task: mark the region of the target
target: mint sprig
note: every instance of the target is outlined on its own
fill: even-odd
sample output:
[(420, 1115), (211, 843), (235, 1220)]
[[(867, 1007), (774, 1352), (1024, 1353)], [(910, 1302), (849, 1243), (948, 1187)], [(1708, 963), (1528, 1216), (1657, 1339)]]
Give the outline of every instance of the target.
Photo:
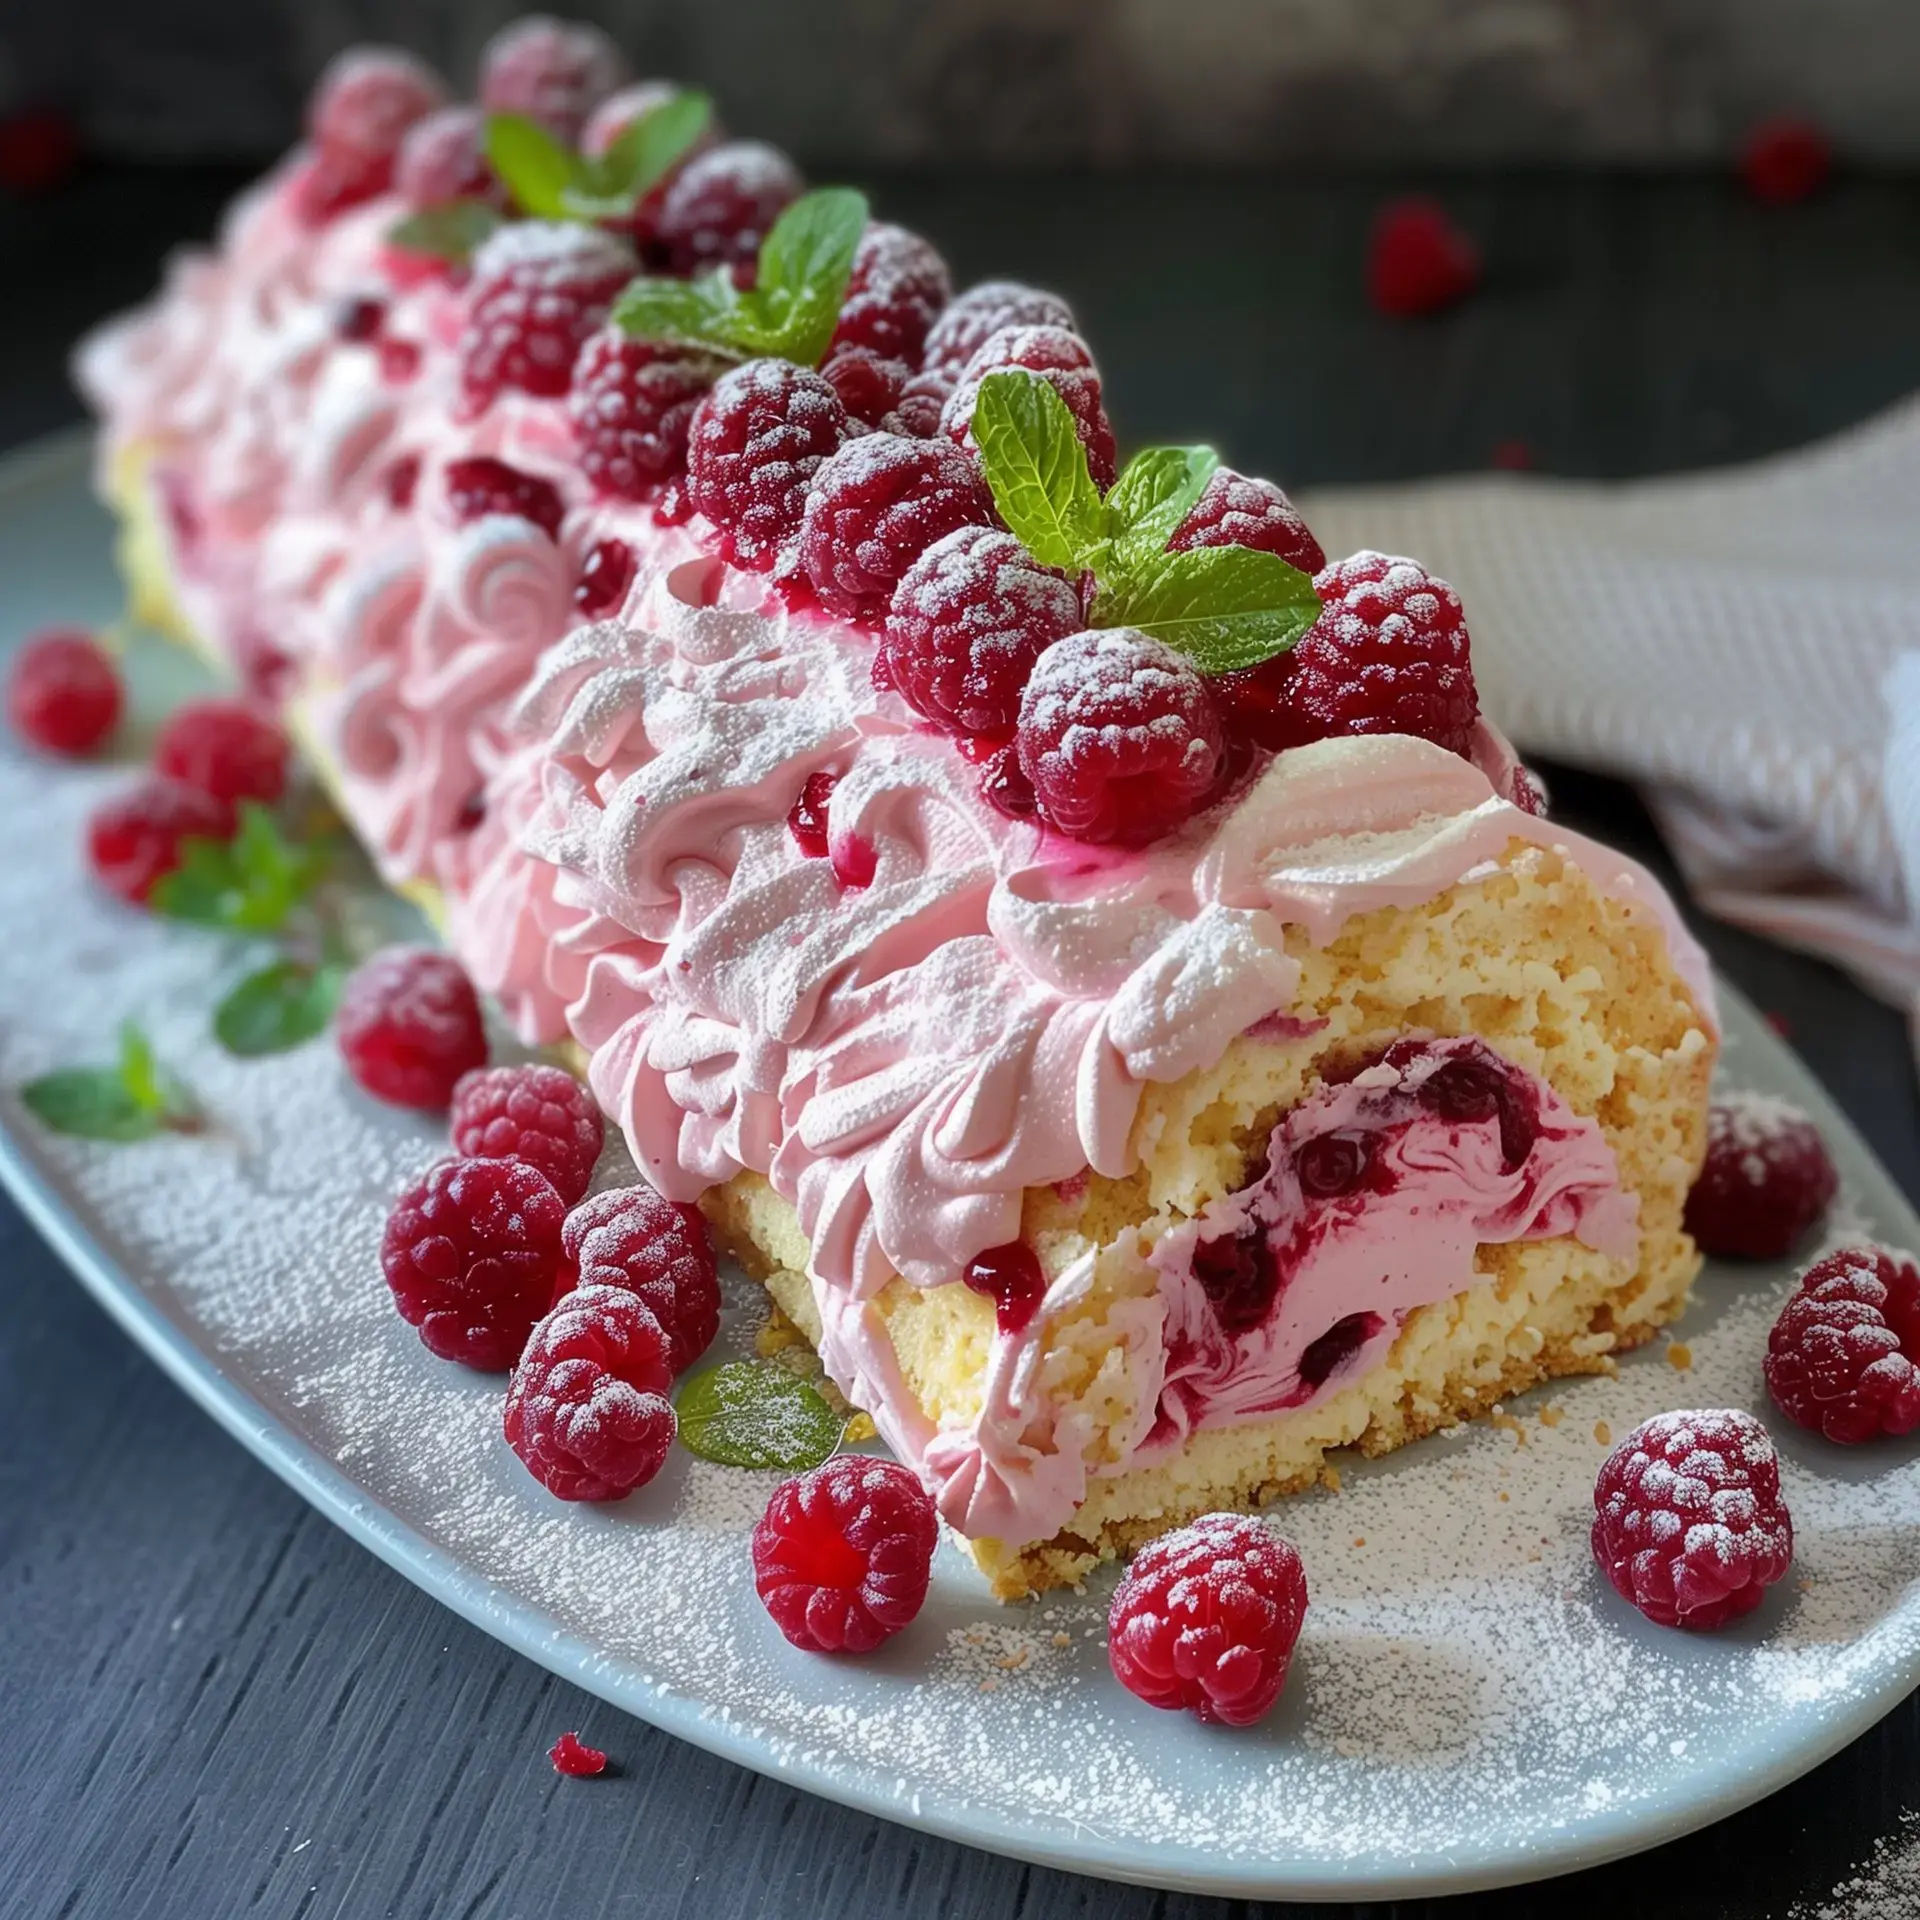
[(222, 998), (212, 1018), (215, 1037), (230, 1053), (245, 1059), (291, 1050), (323, 1032), (332, 1016), (346, 973), (339, 965), (313, 965), (283, 957), (246, 976)]
[(630, 283), (613, 306), (612, 320), (634, 338), (699, 348), (736, 360), (773, 356), (811, 367), (819, 362), (831, 340), (867, 218), (867, 200), (852, 189), (827, 188), (806, 194), (780, 213), (759, 249), (754, 286), (738, 288), (725, 267), (690, 281), (642, 277)]
[(819, 1465), (836, 1451), (844, 1425), (815, 1387), (779, 1365), (758, 1361), (732, 1361), (701, 1369), (683, 1380), (675, 1399), (679, 1439), (699, 1458), (725, 1466), (800, 1471)]
[(494, 206), (477, 199), (459, 199), (440, 206), (423, 209), (403, 218), (387, 231), (388, 245), (419, 256), (464, 265), (503, 222), (503, 217)]
[(1092, 478), (1073, 415), (1053, 385), (1023, 369), (1003, 369), (981, 380), (971, 423), (984, 474), (1003, 522), (1044, 563), (1075, 575), (1091, 572), (1097, 586), (1088, 618), (1095, 627), (1133, 626), (1187, 656), (1203, 673), (1220, 674), (1252, 666), (1289, 649), (1318, 617), (1319, 604), (1310, 576), (1270, 553), (1235, 546), (1168, 552), (1166, 543), (1199, 499), (1220, 462), (1207, 447), (1150, 447), (1133, 458), (1103, 501)]
[(327, 871), (332, 856), (329, 846), (297, 844), (284, 837), (271, 810), (254, 802), (241, 803), (239, 828), (230, 841), (191, 837), (182, 842), (179, 865), (156, 884), (149, 901), (159, 913), (191, 923), (239, 933), (268, 934), (278, 932)]
[(593, 221), (624, 218), (701, 139), (712, 119), (711, 100), (699, 91), (677, 92), (631, 121), (602, 156), (588, 157), (563, 144), (538, 122), (517, 114), (490, 114), (484, 135), (488, 159), (521, 210), (541, 219)]
[(158, 1061), (143, 1031), (131, 1020), (122, 1026), (117, 1060), (109, 1067), (59, 1069), (34, 1079), (19, 1089), (22, 1102), (48, 1129), (79, 1138), (128, 1143), (151, 1137), (164, 1130), (195, 1131), (200, 1125), (200, 1114), (189, 1093)]

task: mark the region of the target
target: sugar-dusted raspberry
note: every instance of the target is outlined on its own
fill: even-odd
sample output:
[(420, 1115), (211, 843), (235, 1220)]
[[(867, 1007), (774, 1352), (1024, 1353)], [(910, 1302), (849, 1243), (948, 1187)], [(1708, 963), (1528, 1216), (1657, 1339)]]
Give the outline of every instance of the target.
[(1172, 552), (1220, 546), (1239, 546), (1272, 553), (1309, 575), (1320, 573), (1326, 563), (1323, 550), (1286, 494), (1267, 480), (1249, 478), (1223, 466), (1214, 473), (1197, 503), (1167, 543)]
[(1809, 1267), (1772, 1328), (1763, 1370), (1773, 1399), (1792, 1420), (1840, 1444), (1856, 1444), (1884, 1435), (1904, 1435), (1920, 1427), (1920, 1267), (1910, 1258), (1871, 1246), (1843, 1248)]
[(932, 244), (905, 228), (877, 221), (868, 225), (857, 249), (832, 346), (862, 346), (886, 357), (918, 363), (931, 325), (952, 298), (951, 278), (945, 262)]
[(573, 1731), (562, 1733), (549, 1752), (548, 1757), (556, 1772), (566, 1777), (593, 1777), (604, 1773), (607, 1763), (606, 1751), (585, 1745)]
[(887, 359), (869, 349), (855, 346), (834, 348), (819, 370), (840, 398), (851, 420), (874, 430), (900, 431), (895, 412), (913, 372), (904, 361)]
[(846, 413), (832, 387), (817, 374), (781, 360), (752, 360), (722, 376), (696, 410), (689, 432), (687, 490), (692, 506), (714, 524), (723, 558), (751, 571), (770, 572), (798, 536), (813, 476), (849, 435)]
[(676, 273), (691, 274), (716, 266), (751, 267), (764, 237), (782, 211), (805, 192), (803, 176), (785, 154), (770, 146), (754, 141), (728, 141), (688, 160), (670, 183), (659, 210), (654, 230)]
[(896, 1462), (858, 1454), (843, 1454), (777, 1488), (751, 1538), (755, 1585), (762, 1603), (789, 1642), (805, 1651), (865, 1653), (910, 1624), (926, 1600), (938, 1530), (935, 1506), (914, 1473)]
[(122, 681), (115, 661), (89, 632), (78, 629), (56, 629), (32, 636), (15, 654), (7, 670), (6, 701), (9, 720), (20, 737), (46, 751), (66, 755), (84, 755), (100, 745), (118, 724), (124, 705)]
[(181, 864), (183, 842), (195, 838), (223, 841), (231, 837), (236, 822), (231, 804), (182, 782), (154, 774), (111, 797), (95, 809), (88, 819), (88, 859), (97, 878), (111, 891), (133, 905), (145, 905), (157, 883)]
[(635, 339), (609, 324), (586, 341), (575, 366), (569, 400), (582, 470), (599, 491), (621, 498), (638, 499), (662, 481), (685, 469), (688, 431), (696, 408), (726, 363), (694, 350)]
[(617, 613), (624, 604), (637, 570), (636, 558), (631, 547), (621, 540), (610, 538), (597, 542), (585, 557), (573, 591), (574, 606), (586, 620), (599, 620)]
[(569, 147), (577, 140), (591, 112), (627, 78), (626, 62), (616, 44), (596, 26), (532, 14), (508, 24), (487, 41), (480, 59), (479, 103), (490, 113), (523, 115), (538, 122)]
[(679, 1373), (701, 1356), (717, 1334), (721, 1301), (716, 1257), (705, 1221), (696, 1208), (667, 1201), (648, 1186), (606, 1190), (582, 1200), (567, 1217), (564, 1240), (567, 1257), (577, 1268), (581, 1286), (622, 1288), (643, 1300), (669, 1337), (671, 1370)]
[(1422, 196), (1408, 196), (1388, 203), (1377, 215), (1370, 235), (1367, 259), (1367, 282), (1370, 299), (1378, 311), (1398, 318), (1439, 311), (1465, 297), (1479, 282), (1481, 267), (1479, 249), (1437, 202)]
[(291, 189), (292, 206), (300, 219), (310, 226), (320, 226), (387, 191), (392, 179), (393, 159), (389, 154), (371, 155), (351, 148), (322, 148), (316, 151), (297, 175)]
[(1038, 658), (1052, 644), (1081, 629), (1082, 615), (1078, 589), (1061, 572), (1042, 566), (1012, 534), (983, 526), (959, 528), (928, 548), (901, 578), (889, 607), (881, 655), (890, 683), (917, 712), (952, 734), (994, 737), (1010, 735), (1019, 720), (1020, 696)]
[(1230, 735), (1274, 752), (1305, 744), (1317, 736), (1315, 724), (1292, 703), (1292, 682), (1297, 666), (1291, 649), (1254, 666), (1211, 677), (1209, 683)]
[(1471, 753), (1479, 709), (1463, 608), (1455, 590), (1412, 560), (1365, 550), (1323, 569), (1313, 583), (1324, 606), (1319, 618), (1293, 649), (1288, 698), (1316, 737), (1401, 733), (1425, 738), (1464, 756)]
[(1214, 1512), (1155, 1540), (1136, 1554), (1115, 1593), (1110, 1612), (1108, 1652), (1112, 1671), (1126, 1689), (1155, 1707), (1193, 1712), (1201, 1721), (1244, 1727), (1270, 1710), (1283, 1686), (1308, 1607), (1307, 1578), (1297, 1550), (1257, 1518)]
[(250, 800), (271, 805), (285, 789), (289, 744), (281, 727), (243, 700), (208, 698), (183, 704), (169, 716), (156, 741), (152, 762), (159, 773), (199, 788), (228, 803)]
[(616, 1501), (652, 1479), (664, 1462), (678, 1426), (670, 1400), (673, 1376), (668, 1361), (669, 1338), (652, 1312), (635, 1293), (613, 1286), (581, 1286), (559, 1298), (534, 1327), (514, 1367), (504, 1409), (505, 1439), (536, 1479), (559, 1498), (580, 1501)]
[(482, 455), (451, 461), (445, 469), (447, 500), (457, 522), (465, 524), (490, 515), (509, 515), (526, 519), (557, 540), (565, 509), (560, 493), (550, 480), (523, 471), (493, 457)]
[(814, 859), (827, 858), (830, 846), (830, 800), (840, 776), (832, 771), (822, 770), (808, 775), (788, 815), (787, 824), (790, 835), (805, 857)]
[(357, 1082), (368, 1092), (391, 1104), (431, 1111), (446, 1111), (461, 1076), (486, 1064), (488, 1048), (479, 1002), (467, 974), (451, 956), (433, 949), (399, 946), (382, 950), (358, 967), (346, 981), (336, 1014), (336, 1034), (343, 1057)]
[(1781, 1493), (1777, 1457), (1765, 1427), (1738, 1409), (1662, 1413), (1639, 1427), (1608, 1456), (1596, 1477), (1592, 1551), (1601, 1571), (1620, 1595), (1658, 1625), (1715, 1629), (1751, 1611), (1791, 1565), (1794, 1529)]
[(632, 249), (621, 239), (591, 226), (524, 220), (503, 226), (482, 245), (473, 261), (473, 290), (460, 346), (463, 401), (469, 411), (478, 413), (509, 387), (545, 398), (566, 394), (581, 347), (604, 324), (611, 301), (638, 269)]
[(994, 809), (1010, 820), (1033, 820), (1038, 812), (1038, 802), (1032, 784), (1019, 764), (1017, 742), (1010, 742), (992, 751), (981, 764), (979, 787), (981, 794)]
[(512, 1368), (566, 1278), (560, 1237), (566, 1209), (543, 1175), (525, 1162), (509, 1159), (451, 1159), (437, 1164), (395, 1203), (382, 1236), (381, 1265), (400, 1312), (431, 1352), (485, 1372)]
[(1825, 1212), (1838, 1188), (1838, 1175), (1818, 1130), (1804, 1113), (1785, 1100), (1748, 1090), (1736, 1090), (1711, 1104), (1705, 1161), (1687, 1200), (1684, 1223), (1704, 1252), (1714, 1256), (1768, 1261), (1788, 1256)]
[(446, 92), (438, 77), (415, 57), (397, 49), (360, 46), (339, 55), (325, 69), (315, 87), (308, 109), (308, 126), (315, 143), (324, 153), (354, 154), (391, 164), (407, 132), (422, 119), (446, 104)]
[(525, 1064), (475, 1069), (462, 1076), (451, 1095), (450, 1128), (453, 1147), (461, 1157), (519, 1158), (537, 1167), (569, 1206), (587, 1190), (603, 1144), (603, 1117), (589, 1092), (573, 1075), (554, 1065)]
[(971, 421), (980, 383), (990, 373), (1006, 369), (1024, 369), (1046, 380), (1061, 396), (1072, 415), (1095, 482), (1103, 491), (1112, 485), (1116, 470), (1116, 444), (1103, 407), (1101, 382), (1089, 348), (1074, 335), (1058, 327), (1010, 327), (992, 335), (967, 363), (942, 412), (942, 429), (963, 446), (971, 446)]
[(942, 432), (942, 417), (956, 381), (953, 375), (923, 370), (910, 376), (904, 383), (888, 423), (891, 429), (918, 438), (934, 438)]
[(1219, 713), (1205, 679), (1189, 661), (1158, 641), (1129, 628), (1086, 631), (1055, 642), (1038, 660), (1022, 694), (1018, 730), (1019, 758), (1043, 817), (1058, 830), (1083, 840), (1141, 845), (1179, 827), (1217, 788), (1226, 763), (1226, 742)]
[(1781, 116), (1761, 122), (1748, 136), (1741, 151), (1740, 174), (1747, 190), (1756, 200), (1773, 205), (1793, 204), (1808, 198), (1824, 184), (1831, 170), (1832, 150), (1826, 134), (1816, 123), (1797, 116)]
[(874, 618), (884, 611), (898, 581), (932, 544), (963, 526), (985, 527), (993, 517), (993, 504), (974, 458), (947, 441), (928, 441), (877, 431), (848, 440), (815, 473), (808, 492), (800, 537), (801, 557), (823, 606), (847, 618)]
[(463, 105), (444, 108), (424, 117), (408, 130), (399, 152), (394, 179), (395, 190), (415, 209), (440, 207), (465, 198), (503, 203), (505, 192), (484, 150), (484, 114), (476, 107)]
[(927, 335), (921, 362), (924, 371), (957, 380), (973, 356), (993, 335), (1008, 327), (1042, 327), (1076, 331), (1076, 321), (1067, 303), (1054, 294), (1011, 281), (989, 281), (970, 288), (947, 305)]

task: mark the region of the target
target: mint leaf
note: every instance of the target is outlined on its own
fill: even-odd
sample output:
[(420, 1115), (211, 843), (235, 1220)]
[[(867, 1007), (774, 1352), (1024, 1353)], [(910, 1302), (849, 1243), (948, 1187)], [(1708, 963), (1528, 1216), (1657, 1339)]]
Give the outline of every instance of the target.
[(265, 934), (277, 932), (324, 875), (330, 860), (330, 848), (292, 843), (283, 836), (271, 811), (257, 802), (241, 802), (239, 827), (230, 842), (192, 836), (181, 843), (179, 866), (156, 884), (149, 899), (156, 910), (167, 916), (228, 931)]
[(630, 282), (613, 304), (612, 320), (633, 338), (695, 346), (739, 358), (743, 351), (733, 343), (742, 298), (724, 267), (692, 281), (641, 278)]
[(440, 206), (423, 209), (400, 220), (385, 235), (389, 246), (425, 257), (464, 265), (492, 233), (503, 223), (501, 214), (492, 206), (478, 199), (461, 199)]
[(29, 1081), (19, 1090), (23, 1104), (49, 1129), (76, 1137), (121, 1142), (150, 1138), (163, 1129), (190, 1130), (198, 1117), (188, 1094), (158, 1064), (142, 1031), (131, 1021), (122, 1027), (119, 1058), (111, 1068), (63, 1068)]
[(1165, 549), (1167, 541), (1193, 508), (1219, 464), (1218, 456), (1211, 447), (1150, 447), (1133, 456), (1106, 499), (1107, 532), (1123, 565), (1138, 566)]
[(696, 91), (677, 92), (628, 124), (600, 159), (582, 159), (579, 177), (561, 191), (563, 209), (575, 218), (594, 220), (618, 218), (630, 213), (654, 186), (694, 147), (709, 126), (712, 111), (709, 96)]
[(1072, 413), (1053, 386), (1033, 373), (1011, 368), (988, 374), (980, 383), (971, 421), (987, 484), (1005, 524), (1043, 564), (1075, 572), (1101, 563), (1105, 553), (1105, 517), (1101, 497), (1089, 471)]
[(734, 1361), (702, 1369), (683, 1380), (676, 1398), (679, 1439), (698, 1457), (721, 1465), (798, 1471), (818, 1465), (834, 1452), (844, 1426), (815, 1387), (780, 1366), (758, 1361)]
[(293, 1049), (324, 1031), (331, 1018), (345, 974), (339, 966), (312, 967), (283, 958), (243, 978), (220, 1002), (212, 1019), (215, 1036), (228, 1051), (245, 1059)]
[(145, 1034), (135, 1021), (123, 1021), (119, 1037), (119, 1076), (129, 1096), (160, 1125), (191, 1131), (198, 1123), (198, 1107), (185, 1086), (159, 1063)]
[(1311, 577), (1272, 554), (1233, 545), (1162, 554), (1150, 565), (1097, 596), (1091, 613), (1094, 625), (1136, 627), (1189, 657), (1204, 673), (1219, 674), (1255, 665), (1293, 646), (1321, 612)]
[(489, 114), (485, 130), (486, 156), (522, 211), (539, 218), (560, 219), (567, 217), (566, 197), (569, 189), (588, 186), (584, 162), (536, 121), (517, 114)]

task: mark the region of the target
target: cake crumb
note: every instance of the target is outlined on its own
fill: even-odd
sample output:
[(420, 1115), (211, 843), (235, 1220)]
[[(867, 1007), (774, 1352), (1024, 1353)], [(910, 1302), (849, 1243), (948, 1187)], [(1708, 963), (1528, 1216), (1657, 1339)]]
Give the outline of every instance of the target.
[(1353, 1547), (1358, 1548), (1363, 1548), (1366, 1544), (1366, 1536), (1355, 1536), (1352, 1542)]
[(843, 1437), (844, 1444), (857, 1445), (876, 1438), (877, 1429), (870, 1414), (862, 1411), (854, 1413), (848, 1422)]
[(1612, 1431), (1608, 1422), (1604, 1420), (1599, 1420), (1594, 1423), (1593, 1436), (1596, 1442), (1603, 1446), (1610, 1446), (1612, 1442)]
[(1496, 1407), (1490, 1416), (1489, 1424), (1501, 1430), (1510, 1432), (1514, 1435), (1517, 1445), (1523, 1447), (1528, 1444), (1528, 1433), (1522, 1422), (1501, 1408)]
[(1502, 1489), (1498, 1494), (1498, 1498), (1501, 1503), (1509, 1503), (1511, 1497), (1508, 1490)]
[(1023, 1667), (1027, 1662), (1030, 1650), (1025, 1647), (1020, 1647), (1009, 1653), (999, 1657), (997, 1663), (1003, 1670), (1016, 1671)]
[(1539, 1419), (1542, 1426), (1549, 1428), (1557, 1428), (1564, 1420), (1564, 1412), (1558, 1407), (1548, 1403), (1539, 1410)]
[(1071, 1646), (1071, 1635), (1064, 1631), (1056, 1631), (1051, 1637), (1051, 1644), (1057, 1648), (1066, 1648)]
[(1674, 1369), (1684, 1372), (1691, 1368), (1693, 1357), (1691, 1347), (1684, 1342), (1670, 1342), (1666, 1350), (1666, 1356), (1669, 1363)]

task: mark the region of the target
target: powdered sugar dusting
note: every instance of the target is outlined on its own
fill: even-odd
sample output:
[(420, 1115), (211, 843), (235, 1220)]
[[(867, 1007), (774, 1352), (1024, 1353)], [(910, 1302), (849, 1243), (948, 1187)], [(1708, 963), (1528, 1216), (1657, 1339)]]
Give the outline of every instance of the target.
[(1902, 1817), (1899, 1831), (1881, 1842), (1870, 1861), (1835, 1888), (1828, 1900), (1814, 1906), (1799, 1904), (1793, 1910), (1793, 1920), (1909, 1920), (1920, 1911), (1920, 1812), (1911, 1812)]

